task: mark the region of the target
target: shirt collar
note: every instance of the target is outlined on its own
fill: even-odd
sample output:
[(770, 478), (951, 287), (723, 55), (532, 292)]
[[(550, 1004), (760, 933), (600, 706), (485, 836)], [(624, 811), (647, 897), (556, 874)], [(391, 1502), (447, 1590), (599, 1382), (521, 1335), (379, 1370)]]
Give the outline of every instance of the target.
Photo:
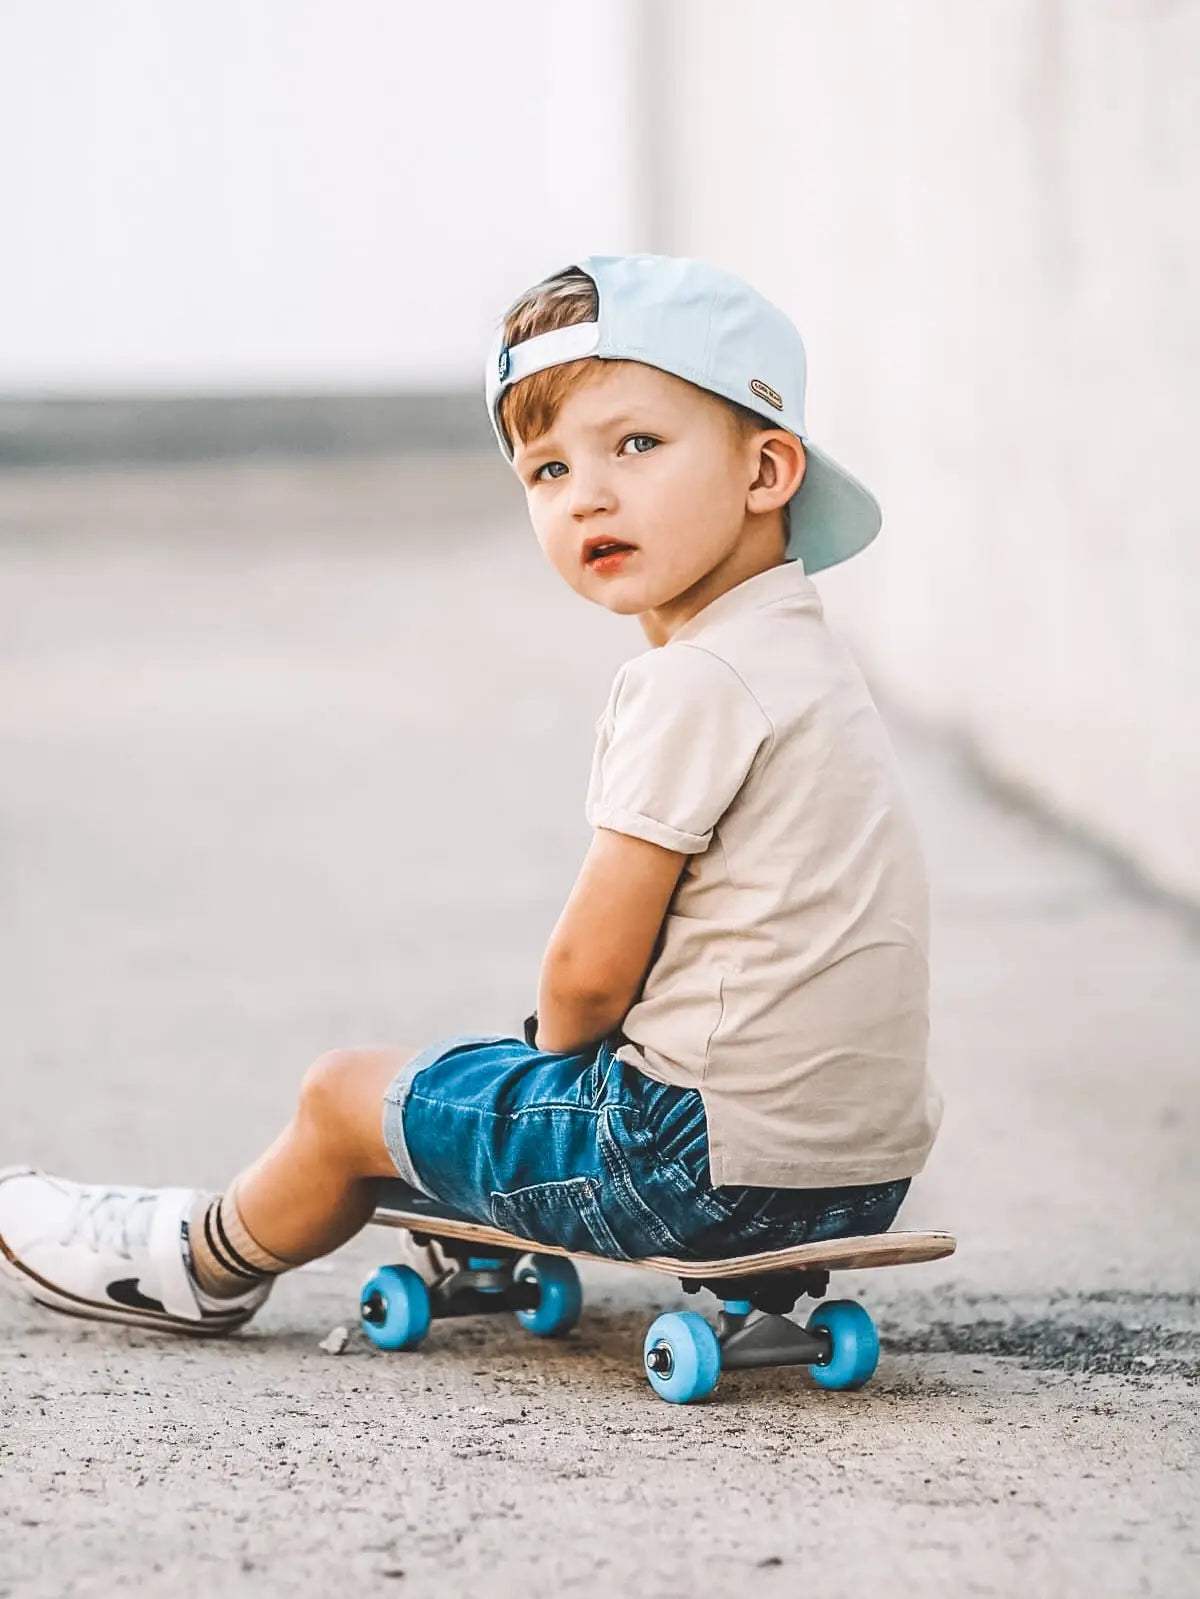
[(799, 560), (789, 560), (744, 580), (711, 601), (673, 634), (668, 644), (683, 640), (691, 640), (714, 625), (736, 616), (790, 599), (811, 603), (817, 596), (817, 592)]

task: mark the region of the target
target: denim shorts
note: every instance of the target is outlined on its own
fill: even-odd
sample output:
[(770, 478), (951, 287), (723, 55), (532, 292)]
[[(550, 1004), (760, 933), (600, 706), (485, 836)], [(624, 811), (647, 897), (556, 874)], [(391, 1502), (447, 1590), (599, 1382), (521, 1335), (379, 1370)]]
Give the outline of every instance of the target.
[(383, 1113), (383, 1134), (400, 1178), (443, 1205), (536, 1242), (623, 1259), (665, 1254), (693, 1259), (712, 1259), (837, 1237), (883, 1232), (890, 1226), (908, 1189), (909, 1177), (875, 1185), (819, 1188), (714, 1187), (710, 1181), (706, 1116), (700, 1092), (656, 1082), (617, 1058), (606, 1041), (581, 1053), (546, 1053), (510, 1036), (462, 1035), (429, 1046), (403, 1067), (387, 1091)]

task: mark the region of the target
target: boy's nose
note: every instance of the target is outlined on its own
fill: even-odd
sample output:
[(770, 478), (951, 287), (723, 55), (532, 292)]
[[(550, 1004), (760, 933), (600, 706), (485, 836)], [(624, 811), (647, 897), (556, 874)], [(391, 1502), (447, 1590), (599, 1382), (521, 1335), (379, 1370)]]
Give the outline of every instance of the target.
[(616, 497), (610, 483), (601, 474), (587, 475), (573, 474), (571, 483), (570, 512), (574, 517), (580, 518), (616, 509)]

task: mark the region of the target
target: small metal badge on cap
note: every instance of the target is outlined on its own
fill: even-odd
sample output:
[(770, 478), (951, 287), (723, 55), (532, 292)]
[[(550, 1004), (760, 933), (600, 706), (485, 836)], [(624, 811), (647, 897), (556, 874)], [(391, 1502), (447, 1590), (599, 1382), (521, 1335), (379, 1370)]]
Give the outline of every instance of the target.
[(751, 392), (778, 410), (782, 410), (785, 406), (781, 395), (773, 388), (760, 379), (756, 378), (750, 381), (748, 385)]

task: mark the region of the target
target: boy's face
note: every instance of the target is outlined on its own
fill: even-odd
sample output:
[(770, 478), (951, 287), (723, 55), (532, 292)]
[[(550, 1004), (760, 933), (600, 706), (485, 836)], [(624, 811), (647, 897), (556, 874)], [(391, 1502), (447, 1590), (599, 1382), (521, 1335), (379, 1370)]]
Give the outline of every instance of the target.
[[(664, 606), (696, 584), (729, 556), (739, 539), (747, 512), (747, 493), (758, 472), (758, 447), (753, 435), (740, 432), (731, 411), (715, 396), (660, 370), (634, 361), (595, 362), (599, 370), (568, 392), (548, 433), (527, 443), (514, 439), (514, 467), (525, 489), (531, 521), (543, 551), (563, 579), (581, 595), (619, 614), (637, 614)], [(606, 560), (600, 541), (623, 547)]]

